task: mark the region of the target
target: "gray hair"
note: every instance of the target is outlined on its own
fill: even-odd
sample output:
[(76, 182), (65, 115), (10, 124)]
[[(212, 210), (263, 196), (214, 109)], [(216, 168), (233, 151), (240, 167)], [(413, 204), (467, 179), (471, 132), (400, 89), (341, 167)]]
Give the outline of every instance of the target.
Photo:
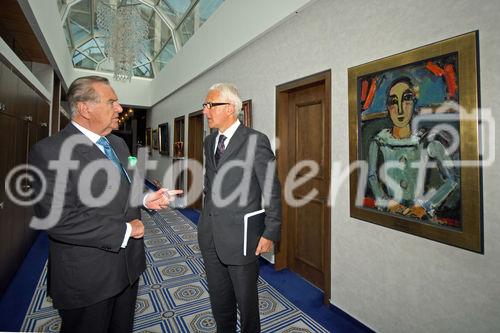
[(103, 77), (97, 76), (87, 76), (76, 79), (70, 86), (67, 93), (68, 101), (70, 108), (70, 117), (72, 118), (76, 114), (77, 108), (77, 103), (82, 102), (86, 102), (90, 101), (95, 102), (100, 102), (100, 97), (96, 92), (93, 86), (94, 83), (102, 83), (108, 85), (110, 84), (108, 79)]
[(240, 113), (242, 108), (242, 101), (239, 95), (239, 93), (235, 85), (227, 83), (219, 83), (212, 85), (209, 89), (209, 91), (217, 91), (220, 93), (220, 97), (226, 101), (234, 105), (236, 114)]

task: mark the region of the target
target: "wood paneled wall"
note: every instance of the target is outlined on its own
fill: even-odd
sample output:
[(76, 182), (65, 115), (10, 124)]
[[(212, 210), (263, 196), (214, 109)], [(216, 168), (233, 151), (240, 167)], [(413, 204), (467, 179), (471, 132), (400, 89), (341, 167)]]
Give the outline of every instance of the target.
[[(11, 201), (6, 193), (4, 183), (9, 172), (16, 166), (27, 163), (27, 156), (30, 148), (34, 143), (48, 135), (49, 131), (49, 103), (20, 78), (16, 74), (9, 65), (0, 61), (0, 177), (2, 183), (0, 187), (0, 294), (2, 294), (14, 275), (31, 246), (36, 236), (36, 231), (29, 228), (29, 223), (32, 216), (32, 208), (20, 206)], [(14, 188), (12, 181), (9, 188)], [(22, 171), (16, 175), (22, 174)]]

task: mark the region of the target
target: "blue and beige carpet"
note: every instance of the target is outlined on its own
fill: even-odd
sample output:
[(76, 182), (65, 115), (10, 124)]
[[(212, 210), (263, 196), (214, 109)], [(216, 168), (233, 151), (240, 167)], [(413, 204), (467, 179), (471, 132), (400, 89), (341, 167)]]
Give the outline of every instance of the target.
[[(145, 237), (147, 268), (140, 281), (134, 324), (134, 332), (216, 332), (215, 322), (212, 317), (202, 259), (198, 249), (196, 225), (176, 210), (166, 210), (152, 218), (144, 213), (143, 219), (146, 228)], [(329, 332), (299, 309), (265, 281), (259, 277), (259, 296), (262, 331), (267, 332)], [(46, 266), (39, 281), (20, 331), (58, 332), (60, 327), (60, 319), (46, 294)]]

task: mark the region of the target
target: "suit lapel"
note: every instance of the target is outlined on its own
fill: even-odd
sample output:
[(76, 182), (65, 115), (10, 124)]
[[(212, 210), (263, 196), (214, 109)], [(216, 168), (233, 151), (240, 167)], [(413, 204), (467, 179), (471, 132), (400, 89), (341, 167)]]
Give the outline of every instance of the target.
[[(90, 144), (79, 144), (74, 147), (74, 151), (77, 156), (75, 157), (85, 159), (90, 162), (100, 159), (108, 159), (106, 155), (86, 136), (70, 123), (64, 130), (67, 138), (69, 138), (74, 135), (77, 135)], [(123, 167), (126, 168), (128, 162), (128, 158), (127, 153), (122, 151), (121, 148), (117, 142), (115, 137), (111, 136), (107, 136), (108, 139), (111, 145)], [(123, 176), (121, 180), (121, 181), (125, 180)], [(128, 181), (125, 182), (128, 184)]]
[(96, 145), (73, 125), (70, 123), (63, 129), (64, 133), (68, 139), (73, 136), (77, 135), (79, 137), (89, 144), (79, 144), (74, 147), (74, 151), (78, 157), (82, 157), (90, 162), (97, 159), (107, 158)]
[[(236, 131), (231, 138), (228, 145), (225, 150), (221, 157), (217, 166), (218, 170), (224, 162), (237, 152), (238, 152), (241, 146), (243, 145), (247, 138), (246, 131), (246, 127), (240, 124)], [(215, 159), (214, 162), (215, 164)]]
[(209, 135), (208, 141), (207, 158), (209, 162), (213, 168), (214, 169), (216, 168), (215, 163), (215, 156), (214, 151), (215, 153), (215, 147), (216, 143), (215, 142), (217, 135), (218, 132), (215, 132)]
[[(85, 164), (85, 161), (90, 162), (101, 159), (107, 159), (106, 155), (86, 136), (70, 123), (62, 131), (61, 129), (61, 133), (64, 137), (64, 140), (68, 140), (72, 137), (78, 136), (78, 140), (80, 143), (83, 139), (87, 144), (77, 144), (73, 149), (71, 153), (73, 157), (72, 159), (78, 160)], [(122, 200), (118, 200), (124, 203), (123, 210), (125, 213), (128, 209), (128, 195), (129, 191), (118, 191), (117, 195), (123, 198)], [(128, 181), (124, 177), (120, 177), (120, 182), (119, 186), (129, 185)], [(117, 153), (120, 160), (123, 164), (123, 153)], [(118, 146), (115, 140), (113, 140), (112, 146)], [(105, 179), (101, 180), (105, 182)], [(125, 155), (125, 159), (127, 158)]]

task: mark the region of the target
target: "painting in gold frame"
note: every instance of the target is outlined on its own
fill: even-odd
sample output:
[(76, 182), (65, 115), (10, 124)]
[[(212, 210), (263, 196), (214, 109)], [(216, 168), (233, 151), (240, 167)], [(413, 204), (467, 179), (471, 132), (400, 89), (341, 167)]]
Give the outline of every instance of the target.
[(479, 116), (478, 65), (478, 32), (475, 31), (348, 69), (350, 164), (356, 166), (350, 176), (350, 212), (352, 217), (447, 244), (482, 253), (483, 249), (481, 187), (478, 120)]
[(169, 130), (168, 123), (158, 124), (158, 134), (159, 152), (160, 154), (168, 156), (170, 155), (169, 144), (170, 140), (169, 135)]
[(244, 126), (252, 128), (252, 100), (250, 99), (242, 102), (242, 110), (239, 114), (238, 117), (240, 121)]
[(148, 149), (150, 155), (151, 155), (152, 149), (152, 132), (151, 128), (146, 128), (145, 141), (145, 145)]
[(158, 131), (157, 129), (153, 129), (152, 132), (152, 138), (153, 148), (154, 150), (158, 150), (159, 148), (159, 140)]

